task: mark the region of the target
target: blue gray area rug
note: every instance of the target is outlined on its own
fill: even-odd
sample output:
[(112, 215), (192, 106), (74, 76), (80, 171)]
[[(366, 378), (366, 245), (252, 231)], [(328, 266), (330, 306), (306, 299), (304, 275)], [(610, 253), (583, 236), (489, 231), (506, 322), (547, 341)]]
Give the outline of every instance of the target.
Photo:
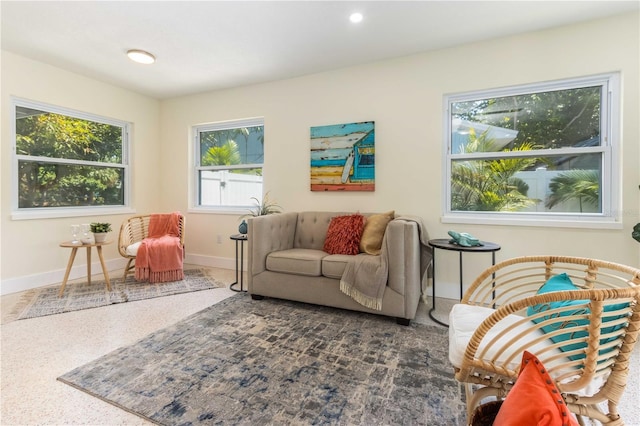
[(466, 419), (462, 388), (455, 380), (447, 356), (447, 333), (445, 329), (424, 325), (399, 326), (391, 318), (273, 299), (254, 301), (246, 294), (238, 294), (191, 316), (175, 325), (153, 333), (135, 344), (117, 350), (61, 376), (59, 380), (157, 424), (170, 425), (310, 425), (320, 424), (351, 425), (464, 425)]
[(105, 281), (92, 281), (91, 285), (86, 282), (80, 283), (67, 283), (63, 296), (58, 296), (60, 285), (56, 286), (37, 288), (29, 291), (24, 294), (14, 311), (17, 319), (25, 319), (86, 309), (121, 303), (208, 289), (225, 287), (225, 284), (208, 275), (206, 271), (198, 269), (189, 269), (184, 271), (184, 280), (172, 282), (159, 283), (137, 282), (131, 274), (124, 282), (121, 278), (111, 279), (111, 291), (107, 291)]

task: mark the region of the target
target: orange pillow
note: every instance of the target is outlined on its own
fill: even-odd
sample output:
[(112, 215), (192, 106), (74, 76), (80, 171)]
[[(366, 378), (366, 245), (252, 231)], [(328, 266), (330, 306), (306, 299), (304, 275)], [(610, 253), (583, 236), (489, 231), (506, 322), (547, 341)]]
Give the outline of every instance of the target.
[(381, 252), (382, 241), (386, 230), (387, 225), (394, 217), (395, 211), (391, 211), (383, 214), (373, 214), (366, 218), (364, 228), (359, 247), (361, 252), (373, 255), (379, 255)]
[(344, 216), (337, 216), (332, 218), (328, 228), (324, 245), (323, 250), (330, 254), (340, 254), (355, 255), (359, 253), (359, 245), (363, 230), (364, 224), (364, 216), (359, 214)]
[(550, 375), (540, 361), (532, 354), (526, 351), (523, 355), (521, 367), (518, 379), (502, 404), (493, 424), (495, 426), (578, 426), (577, 422), (570, 412)]

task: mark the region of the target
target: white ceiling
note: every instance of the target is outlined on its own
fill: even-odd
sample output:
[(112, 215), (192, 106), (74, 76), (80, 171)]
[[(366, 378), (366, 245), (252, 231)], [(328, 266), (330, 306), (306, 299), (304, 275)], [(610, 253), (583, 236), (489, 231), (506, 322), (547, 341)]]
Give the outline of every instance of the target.
[[(288, 78), (519, 33), (532, 31), (639, 10), (640, 1), (267, 1), (5, 1), (1, 1), (2, 49), (160, 99), (213, 90)], [(125, 54), (128, 49), (145, 49), (158, 57), (154, 65), (142, 65), (131, 62)], [(354, 11), (362, 12), (364, 19), (360, 24), (352, 24), (347, 17)]]

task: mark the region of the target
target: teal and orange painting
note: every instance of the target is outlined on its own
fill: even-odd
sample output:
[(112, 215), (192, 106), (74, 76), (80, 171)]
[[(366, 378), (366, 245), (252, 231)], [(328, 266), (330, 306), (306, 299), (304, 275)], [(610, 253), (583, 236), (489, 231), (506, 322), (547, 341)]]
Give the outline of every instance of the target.
[(312, 191), (375, 191), (375, 140), (374, 121), (353, 123), (311, 127), (310, 132), (311, 152), (311, 163), (310, 174)]

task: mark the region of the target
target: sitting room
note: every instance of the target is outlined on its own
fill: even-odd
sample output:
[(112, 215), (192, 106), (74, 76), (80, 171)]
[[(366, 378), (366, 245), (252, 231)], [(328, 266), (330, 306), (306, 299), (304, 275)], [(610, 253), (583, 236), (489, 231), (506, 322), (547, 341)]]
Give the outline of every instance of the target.
[[(356, 1), (44, 2), (1, 2), (1, 190), (0, 243), (1, 425), (66, 424), (240, 424), (447, 425), (502, 424), (523, 385), (543, 377), (568, 424), (640, 425), (640, 350), (636, 344), (640, 325), (640, 6), (636, 0), (560, 2)], [(556, 330), (557, 317), (572, 316), (577, 333)], [(542, 362), (549, 371), (534, 379), (526, 365)], [(498, 341), (498, 354), (487, 352)]]

